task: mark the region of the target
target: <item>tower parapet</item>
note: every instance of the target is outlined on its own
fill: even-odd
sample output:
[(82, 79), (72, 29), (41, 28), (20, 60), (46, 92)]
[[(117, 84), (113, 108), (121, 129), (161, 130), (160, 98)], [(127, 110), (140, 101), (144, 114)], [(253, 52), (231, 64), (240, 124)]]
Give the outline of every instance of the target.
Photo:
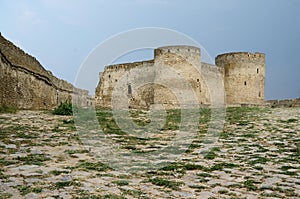
[[(180, 46), (166, 46), (158, 48), (154, 50), (154, 58), (155, 60), (159, 58), (160, 56), (164, 56), (164, 60), (168, 61), (168, 58), (173, 59), (175, 55), (175, 57), (183, 59), (195, 65), (199, 65), (200, 63), (201, 57), (201, 53), (200, 48), (192, 46), (182, 46), (178, 45)], [(175, 60), (173, 61), (177, 61), (179, 60)]]
[(227, 63), (228, 62), (247, 62), (260, 63), (265, 62), (265, 55), (264, 53), (254, 52), (256, 53), (244, 52), (233, 52), (229, 53), (221, 54), (217, 56), (215, 62), (216, 60), (216, 65), (219, 66), (223, 62)]

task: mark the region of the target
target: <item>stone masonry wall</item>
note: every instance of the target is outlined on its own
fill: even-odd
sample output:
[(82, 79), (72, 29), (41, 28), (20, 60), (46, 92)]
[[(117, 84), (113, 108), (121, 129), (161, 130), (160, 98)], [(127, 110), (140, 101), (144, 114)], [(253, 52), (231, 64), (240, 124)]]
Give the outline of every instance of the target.
[(122, 106), (126, 104), (131, 107), (139, 108), (142, 107), (149, 107), (153, 100), (153, 90), (151, 84), (154, 80), (153, 60), (138, 62), (126, 64), (122, 64), (112, 65), (105, 67), (104, 73), (100, 73), (100, 80), (95, 93), (95, 101), (97, 107), (108, 108), (112, 108), (114, 103), (115, 107), (119, 105)]
[(230, 105), (236, 105), (247, 104), (260, 105), (264, 104), (264, 96), (265, 74), (265, 55), (261, 53), (253, 53), (241, 52), (239, 53), (229, 53), (220, 55), (216, 57), (216, 65), (224, 69), (224, 84), (226, 95), (226, 103)]
[[(106, 67), (103, 73), (100, 73), (100, 80), (96, 90), (96, 106), (104, 108), (128, 108), (128, 107), (149, 109), (152, 104), (160, 104), (167, 108), (175, 108), (184, 105), (200, 104), (205, 105), (210, 105), (210, 98), (207, 86), (201, 72), (200, 49), (194, 47), (182, 46), (173, 46), (169, 47), (156, 48), (154, 60), (124, 64), (111, 65)], [(126, 104), (129, 106), (118, 107), (116, 104), (122, 105)]]
[[(144, 62), (140, 62), (107, 66), (102, 74), (98, 85), (96, 89), (96, 106), (100, 107), (111, 108), (113, 104), (118, 100), (120, 105), (128, 99), (128, 104), (121, 108), (136, 107), (141, 107), (148, 108), (153, 104), (160, 104), (167, 108), (176, 108), (184, 104), (197, 104), (201, 106), (222, 106), (225, 102), (228, 106), (245, 105), (260, 105), (264, 104), (265, 64), (265, 55), (261, 53), (231, 53), (220, 55), (216, 57), (216, 65), (201, 63), (201, 58), (200, 49), (192, 46), (166, 46), (154, 50), (154, 60)], [(153, 85), (141, 86), (142, 83), (150, 82), (153, 81)]]
[(210, 99), (208, 89), (201, 70), (200, 53), (200, 49), (198, 48), (186, 46), (173, 46), (169, 47), (165, 47), (159, 48), (155, 50), (155, 65), (154, 65), (156, 73), (155, 79), (156, 83), (162, 85), (160, 89), (155, 89), (155, 104), (161, 104), (167, 108), (176, 108), (182, 106), (186, 106), (210, 104)]
[(297, 99), (293, 99), (277, 100), (267, 100), (266, 103), (267, 106), (274, 107), (274, 108), (277, 107), (300, 107), (300, 98), (295, 98)]
[(9, 41), (0, 35), (0, 77), (1, 81), (0, 90), (0, 106), (5, 106), (3, 105), (14, 107), (21, 109), (52, 109), (58, 106), (62, 102), (69, 101), (70, 103), (73, 97), (78, 105), (83, 106), (89, 106), (94, 104), (93, 99), (88, 95), (88, 91), (76, 88), (71, 84), (52, 75), (50, 71), (45, 70), (35, 58), (29, 55)]

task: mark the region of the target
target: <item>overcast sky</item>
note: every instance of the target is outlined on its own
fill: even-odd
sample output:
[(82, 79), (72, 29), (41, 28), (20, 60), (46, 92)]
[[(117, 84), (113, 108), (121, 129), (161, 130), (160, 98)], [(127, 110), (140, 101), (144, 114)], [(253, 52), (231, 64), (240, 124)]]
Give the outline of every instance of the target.
[[(30, 54), (36, 57), (47, 70), (51, 70), (55, 75), (72, 83), (74, 82), (78, 69), (88, 55), (97, 45), (113, 35), (133, 28), (152, 27), (170, 28), (190, 36), (203, 46), (213, 58), (220, 53), (235, 51), (263, 52), (267, 55), (266, 88), (266, 99), (274, 99), (295, 98), (300, 96), (300, 5), (300, 0), (41, 0), (37, 1), (27, 0), (0, 0), (0, 30), (3, 36), (10, 40)], [(152, 58), (146, 56), (136, 58), (141, 60)]]

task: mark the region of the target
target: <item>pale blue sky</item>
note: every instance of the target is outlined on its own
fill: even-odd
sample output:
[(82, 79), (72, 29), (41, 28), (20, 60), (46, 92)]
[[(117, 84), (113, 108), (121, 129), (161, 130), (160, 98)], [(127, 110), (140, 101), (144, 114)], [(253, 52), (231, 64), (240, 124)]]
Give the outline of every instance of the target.
[[(46, 69), (51, 70), (55, 75), (72, 83), (81, 64), (95, 46), (113, 35), (133, 28), (152, 27), (160, 27), (173, 29), (188, 35), (204, 46), (213, 59), (217, 54), (234, 51), (265, 52), (267, 57), (266, 90), (266, 99), (274, 99), (295, 98), (300, 96), (300, 66), (299, 62), (300, 52), (300, 0), (294, 0), (155, 0), (42, 0), (37, 1), (31, 0), (0, 0), (0, 31), (4, 36), (38, 59)], [(148, 59), (151, 57), (144, 56), (136, 59)]]

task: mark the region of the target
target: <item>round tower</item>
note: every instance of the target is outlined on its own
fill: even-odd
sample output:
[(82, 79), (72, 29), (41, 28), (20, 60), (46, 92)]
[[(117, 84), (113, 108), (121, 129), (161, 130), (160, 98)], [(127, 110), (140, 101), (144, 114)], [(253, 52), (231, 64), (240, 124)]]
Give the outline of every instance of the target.
[(252, 105), (260, 105), (264, 103), (265, 72), (265, 54), (261, 53), (236, 52), (234, 53), (229, 53), (218, 55), (215, 60), (216, 65), (224, 68), (224, 83), (226, 98), (226, 105), (241, 105), (245, 104)]

